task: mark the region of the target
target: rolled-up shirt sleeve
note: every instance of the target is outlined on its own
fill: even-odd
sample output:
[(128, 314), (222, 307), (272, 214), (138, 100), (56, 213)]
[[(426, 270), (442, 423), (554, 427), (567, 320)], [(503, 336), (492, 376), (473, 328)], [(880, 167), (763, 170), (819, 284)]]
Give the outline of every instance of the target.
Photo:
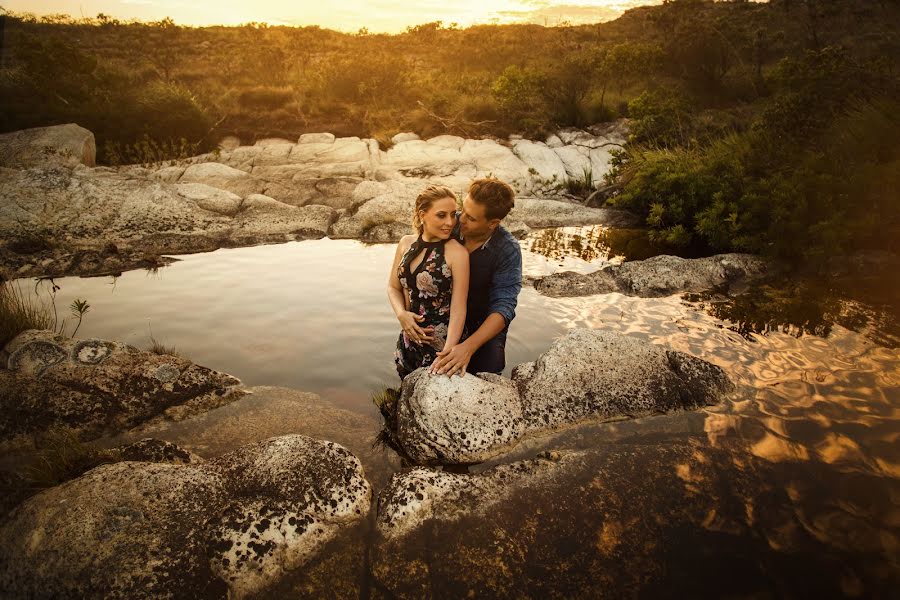
[(499, 258), (490, 289), (489, 300), (489, 314), (495, 312), (501, 315), (508, 326), (515, 316), (515, 310), (517, 303), (517, 298), (522, 286), (522, 261), (521, 250), (517, 242), (507, 247)]

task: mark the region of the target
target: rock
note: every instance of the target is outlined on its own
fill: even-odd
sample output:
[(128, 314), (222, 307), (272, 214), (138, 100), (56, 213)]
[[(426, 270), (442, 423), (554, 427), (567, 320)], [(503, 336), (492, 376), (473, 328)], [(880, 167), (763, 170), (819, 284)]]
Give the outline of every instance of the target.
[[(389, 230), (402, 236), (411, 231), (412, 213), (416, 196), (425, 186), (424, 182), (407, 183), (400, 181), (390, 181), (366, 186), (363, 195), (370, 195), (373, 185), (377, 185), (384, 192), (366, 201), (353, 210), (349, 210), (337, 219), (328, 234), (333, 238), (345, 238), (364, 239), (370, 231), (384, 232), (386, 226), (390, 226)], [(354, 191), (354, 198), (358, 197)]]
[(573, 179), (584, 181), (587, 169), (593, 169), (590, 155), (590, 150), (579, 146), (560, 146), (553, 149), (564, 165), (567, 176)]
[(396, 428), (396, 441), (416, 464), (461, 464), (481, 462), (497, 455), (518, 441), (524, 431), (522, 408), (516, 388), (508, 379), (489, 373), (459, 377), (432, 376), (423, 368), (405, 377), (397, 407)]
[(118, 432), (167, 414), (179, 416), (221, 405), (234, 399), (239, 379), (196, 365), (181, 357), (153, 354), (116, 342), (101, 340), (77, 340), (56, 335), (51, 332), (33, 330), (22, 333), (7, 344), (7, 369), (0, 370), (0, 443), (14, 446), (29, 443), (29, 437), (60, 425), (73, 429), (85, 440), (105, 434)]
[(332, 144), (335, 140), (335, 136), (330, 133), (307, 133), (300, 136), (297, 143), (302, 144), (314, 143), (321, 144)]
[(232, 151), (241, 146), (241, 140), (235, 136), (226, 136), (218, 143), (218, 148), (223, 151)]
[(405, 132), (403, 133), (399, 133), (393, 136), (391, 139), (392, 144), (397, 144), (408, 141), (417, 140), (421, 139), (417, 134), (410, 132)]
[(96, 145), (93, 133), (71, 122), (70, 124), (35, 128), (0, 134), (0, 166), (11, 168), (43, 167), (56, 163), (67, 165), (81, 164), (93, 168), (96, 163)]
[[(773, 577), (785, 596), (843, 597), (849, 569), (867, 594), (891, 596), (892, 553), (881, 545), (887, 523), (851, 518), (833, 502), (822, 501), (841, 487), (828, 470), (804, 461), (803, 469), (813, 469), (828, 482), (812, 485), (797, 479), (798, 464), (778, 466), (753, 457), (745, 447), (713, 448), (694, 438), (602, 444), (588, 451), (561, 452), (560, 462), (516, 463), (469, 475), (417, 470), (398, 475), (378, 500), (377, 531), (370, 554), (372, 585), (384, 597), (411, 598), (487, 597), (494, 598), (607, 598), (670, 597), (696, 598), (720, 595), (721, 587), (711, 592), (709, 574), (733, 592), (749, 597), (770, 597)], [(857, 475), (868, 488), (877, 490), (878, 506), (890, 506), (890, 493), (871, 475)], [(843, 523), (809, 534), (803, 523)], [(860, 544), (870, 535), (872, 551), (861, 556)], [(853, 540), (842, 549), (836, 539)], [(803, 557), (803, 570), (797, 571), (797, 557)]]
[(700, 292), (723, 286), (727, 287), (757, 279), (770, 271), (768, 263), (758, 256), (746, 254), (723, 254), (697, 259), (687, 259), (666, 255), (658, 256), (641, 261), (632, 261), (609, 266), (589, 274), (579, 274), (571, 272), (558, 273), (535, 280), (534, 289), (545, 295), (557, 297), (581, 296), (614, 292), (643, 297), (659, 297), (681, 292)]
[(258, 140), (254, 143), (254, 146), (265, 148), (275, 146), (279, 147), (288, 146), (293, 146), (293, 142), (289, 140), (282, 138), (266, 138)]
[(13, 511), (0, 529), (0, 586), (10, 597), (245, 597), (260, 593), (306, 564), (331, 540), (352, 533), (368, 514), (372, 493), (358, 460), (341, 446), (294, 434), (243, 447), (206, 463), (181, 465), (134, 462), (101, 465), (83, 476), (30, 498)]
[(154, 172), (149, 175), (149, 179), (165, 183), (173, 183), (177, 182), (185, 171), (185, 167), (175, 166), (169, 166), (171, 167), (166, 167)]
[(454, 516), (474, 512), (489, 514), (494, 507), (502, 504), (513, 493), (521, 493), (521, 487), (538, 486), (542, 479), (565, 466), (556, 461), (536, 459), (497, 467), (475, 475), (448, 473), (420, 467), (393, 476), (390, 482), (378, 496), (377, 525), (379, 534), (387, 539), (396, 540), (414, 531), (430, 519), (452, 520)]
[(574, 423), (586, 417), (609, 418), (623, 416), (635, 417), (681, 409), (694, 409), (720, 402), (735, 387), (722, 369), (698, 358), (617, 333), (598, 330), (573, 330), (554, 342), (550, 349), (533, 362), (520, 365), (513, 371), (512, 378), (520, 392), (526, 426), (530, 430)]
[(592, 225), (601, 224), (613, 227), (632, 227), (637, 221), (636, 216), (629, 212), (617, 209), (605, 209), (589, 208), (578, 204), (547, 199), (525, 198), (516, 198), (514, 208), (507, 217), (507, 221), (520, 221), (533, 228)]
[(181, 464), (194, 464), (202, 462), (201, 458), (195, 454), (170, 442), (153, 438), (145, 438), (136, 442), (117, 448), (123, 460), (130, 461)]
[(174, 185), (180, 195), (196, 202), (197, 206), (205, 210), (225, 216), (233, 216), (237, 213), (242, 201), (241, 197), (230, 192), (201, 183), (179, 183)]
[(185, 183), (206, 183), (211, 180), (216, 181), (240, 179), (245, 179), (250, 175), (246, 172), (220, 163), (201, 163), (188, 166), (184, 171), (181, 180)]
[(543, 143), (526, 140), (520, 140), (513, 143), (513, 151), (542, 181), (549, 182), (562, 183), (567, 175), (565, 166), (555, 151)]

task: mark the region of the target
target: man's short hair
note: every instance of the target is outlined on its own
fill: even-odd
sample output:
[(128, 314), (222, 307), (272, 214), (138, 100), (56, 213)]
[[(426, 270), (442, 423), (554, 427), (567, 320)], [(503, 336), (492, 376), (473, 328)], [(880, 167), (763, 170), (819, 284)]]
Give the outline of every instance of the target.
[(468, 194), (472, 200), (484, 206), (487, 219), (504, 219), (514, 206), (515, 193), (511, 186), (497, 178), (483, 178), (472, 181), (468, 189)]

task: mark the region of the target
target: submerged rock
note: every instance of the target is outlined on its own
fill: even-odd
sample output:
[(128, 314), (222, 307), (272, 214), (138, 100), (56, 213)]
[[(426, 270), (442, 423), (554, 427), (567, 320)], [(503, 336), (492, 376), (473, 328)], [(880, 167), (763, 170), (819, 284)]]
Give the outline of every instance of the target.
[[(556, 462), (538, 459), (500, 466), (477, 474), (454, 474), (419, 468), (397, 476), (379, 497), (376, 535), (370, 555), (373, 586), (384, 597), (413, 598), (488, 597), (492, 598), (719, 597), (724, 594), (745, 597), (842, 597), (849, 577), (860, 596), (889, 597), (893, 576), (891, 546), (881, 545), (878, 531), (887, 521), (874, 525), (819, 497), (827, 494), (827, 486), (784, 485), (801, 469), (816, 469), (816, 465), (780, 465), (754, 458), (745, 448), (710, 448), (694, 439), (669, 441), (603, 444), (587, 451), (559, 451)], [(889, 493), (877, 493), (879, 506), (890, 506)], [(875, 477), (858, 475), (866, 485), (872, 485)]]
[(573, 331), (554, 342), (550, 349), (533, 362), (520, 365), (513, 371), (512, 378), (520, 392), (524, 418), (529, 430), (574, 423), (586, 417), (612, 418), (622, 416), (635, 417), (681, 409), (694, 409), (720, 402), (725, 394), (734, 390), (734, 386), (722, 369), (701, 359), (628, 336), (607, 331), (582, 329)]
[(117, 342), (101, 340), (78, 340), (57, 335), (52, 332), (32, 330), (22, 333), (6, 345), (7, 369), (0, 369), (0, 443), (13, 446), (28, 443), (29, 437), (61, 425), (77, 432), (83, 440), (131, 428), (155, 417), (178, 418), (232, 401), (240, 381), (232, 376), (197, 365), (182, 357), (154, 354)]
[(12, 597), (82, 597), (93, 596), (131, 598), (184, 597), (244, 597), (261, 592), (312, 559), (324, 545), (367, 517), (372, 493), (358, 460), (340, 445), (297, 435), (275, 438), (239, 449), (205, 463), (182, 465), (128, 462), (99, 466), (83, 476), (34, 496), (15, 509), (0, 528), (0, 587)]
[(389, 437), (413, 461), (420, 464), (465, 464), (485, 461), (509, 450), (526, 435), (592, 418), (605, 419), (642, 416), (678, 410), (690, 410), (717, 403), (734, 390), (733, 384), (722, 369), (701, 359), (619, 333), (594, 330), (574, 330), (558, 340), (534, 362), (519, 365), (512, 373), (512, 379), (486, 373), (462, 377), (430, 376), (423, 368), (406, 377), (393, 413), (385, 415)]
[(758, 256), (746, 254), (723, 254), (705, 258), (687, 259), (666, 255), (658, 256), (644, 260), (626, 262), (619, 265), (610, 265), (592, 273), (582, 274), (569, 271), (553, 274), (535, 281), (534, 286), (537, 291), (548, 296), (559, 297), (582, 296), (615, 292), (642, 297), (659, 297), (681, 292), (700, 292), (723, 286), (727, 287), (739, 283), (745, 283), (764, 276), (770, 269), (770, 264)]

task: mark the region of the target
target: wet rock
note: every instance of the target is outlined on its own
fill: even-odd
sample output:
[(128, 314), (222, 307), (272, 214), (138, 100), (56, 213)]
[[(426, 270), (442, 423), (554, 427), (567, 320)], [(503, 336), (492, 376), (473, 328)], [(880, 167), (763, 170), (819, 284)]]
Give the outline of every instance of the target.
[[(718, 597), (724, 592), (745, 597), (768, 597), (774, 590), (787, 597), (839, 597), (848, 569), (857, 574), (864, 595), (889, 596), (892, 557), (884, 550), (871, 553), (837, 547), (827, 536), (828, 524), (846, 514), (835, 507), (814, 522), (797, 508), (798, 501), (806, 505), (835, 506), (816, 497), (804, 502), (793, 488), (786, 488), (784, 477), (800, 468), (809, 469), (808, 463), (782, 468), (753, 458), (743, 449), (719, 449), (684, 440), (656, 442), (602, 444), (590, 451), (562, 452), (559, 462), (514, 463), (476, 474), (454, 474), (418, 469), (397, 476), (378, 498), (378, 533), (370, 554), (373, 585), (385, 597), (414, 598), (481, 597), (501, 598)], [(887, 492), (879, 494), (879, 501), (890, 502)], [(854, 519), (854, 526), (863, 527), (863, 521)]]
[(452, 473), (420, 467), (395, 475), (378, 497), (377, 520), (378, 532), (387, 539), (396, 539), (414, 531), (430, 519), (452, 520), (456, 516), (472, 512), (490, 513), (494, 507), (506, 501), (511, 493), (521, 493), (521, 487), (539, 485), (543, 479), (565, 467), (558, 452), (557, 460), (535, 459), (497, 467), (475, 475)]
[(79, 164), (94, 168), (96, 159), (96, 145), (93, 133), (71, 122), (70, 124), (34, 128), (7, 133), (0, 135), (0, 167), (21, 168), (45, 166), (54, 163), (69, 165)]
[(75, 340), (44, 331), (31, 330), (19, 335), (6, 346), (7, 368), (0, 370), (0, 443), (5, 446), (27, 445), (31, 436), (58, 426), (64, 426), (77, 431), (84, 440), (130, 428), (154, 418), (166, 416), (183, 416), (231, 401), (238, 394), (236, 386), (241, 382), (234, 377), (196, 365), (185, 358), (152, 354), (120, 343), (101, 340)]
[(765, 260), (755, 255), (743, 254), (722, 254), (693, 260), (666, 255), (609, 266), (589, 274), (566, 272), (558, 273), (535, 280), (534, 287), (539, 293), (555, 297), (581, 296), (614, 292), (643, 297), (659, 297), (681, 292), (699, 292), (748, 282), (763, 276), (772, 269)]
[(13, 511), (0, 528), (0, 587), (12, 597), (244, 597), (260, 593), (312, 560), (326, 544), (353, 531), (368, 513), (372, 493), (358, 460), (340, 445), (293, 434), (244, 447), (205, 463), (180, 465), (126, 461), (97, 467), (81, 477), (30, 498)]
[(460, 464), (480, 462), (498, 454), (518, 441), (524, 431), (522, 408), (516, 388), (510, 380), (490, 373), (460, 377), (432, 376), (423, 367), (405, 378), (397, 406), (396, 427), (396, 441), (416, 464)]
[(735, 387), (721, 368), (695, 357), (615, 332), (582, 329), (572, 331), (558, 340), (534, 362), (521, 364), (513, 371), (512, 378), (520, 392), (526, 426), (530, 430), (571, 424), (587, 417), (609, 418), (623, 416), (633, 417), (682, 409), (694, 409), (720, 402)]
[(162, 463), (183, 464), (194, 464), (202, 462), (202, 458), (191, 452), (171, 442), (153, 438), (145, 438), (127, 445), (118, 447), (117, 450), (121, 456), (122, 460), (129, 461)]

